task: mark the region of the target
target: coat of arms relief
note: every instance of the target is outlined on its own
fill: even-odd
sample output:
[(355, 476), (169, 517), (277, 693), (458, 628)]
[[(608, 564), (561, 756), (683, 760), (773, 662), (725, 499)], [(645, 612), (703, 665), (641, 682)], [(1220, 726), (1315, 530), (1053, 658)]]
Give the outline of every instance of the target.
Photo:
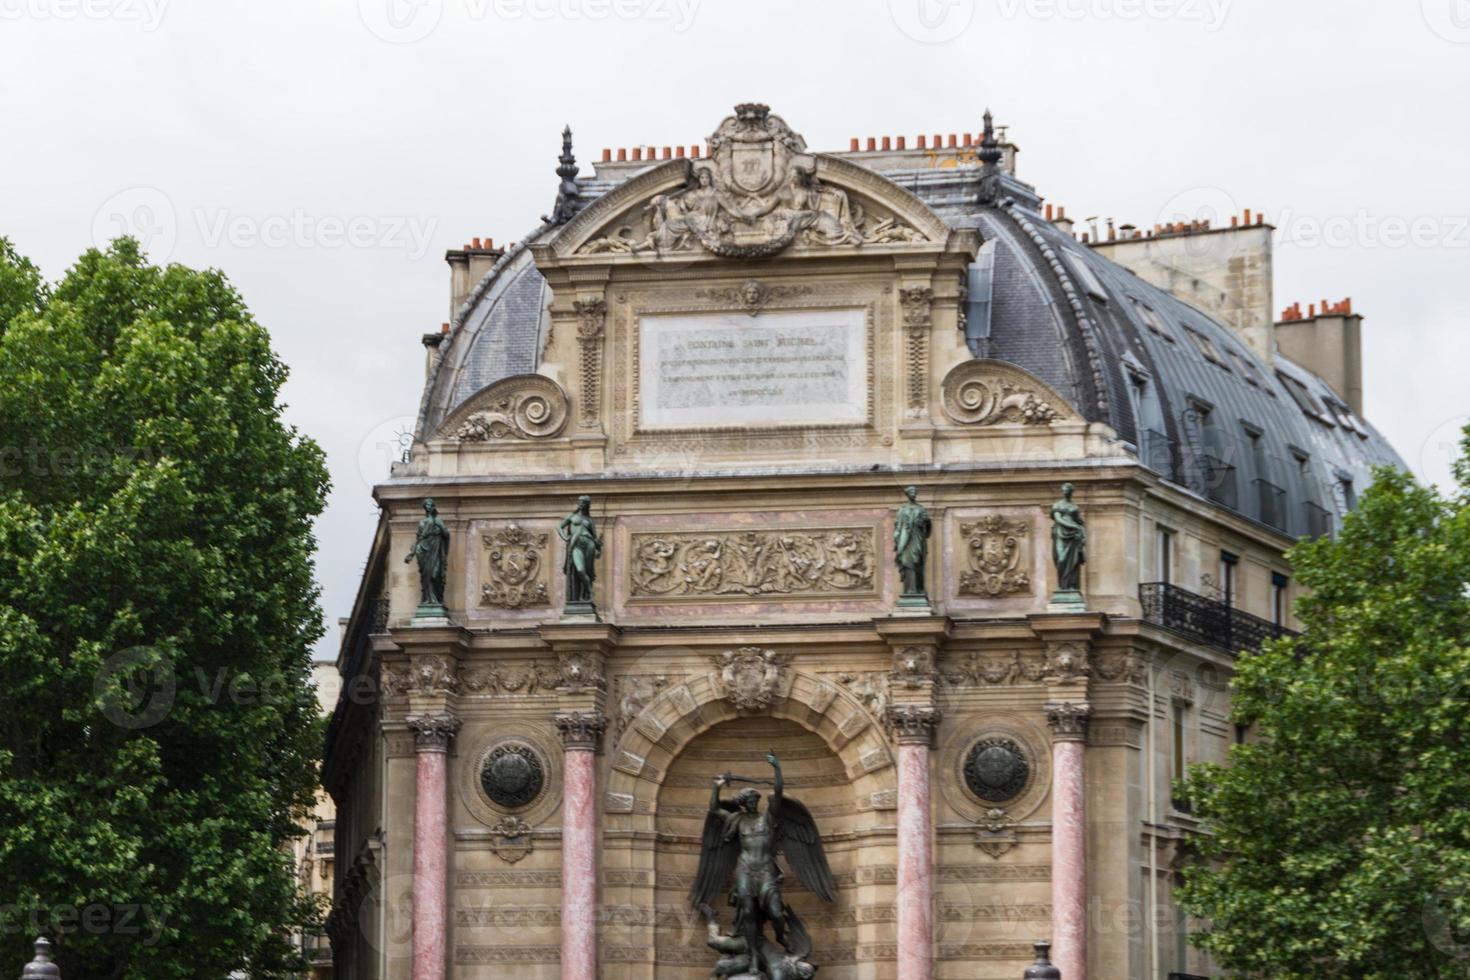
[(925, 241), (925, 235), (897, 217), (880, 215), (851, 200), (847, 191), (819, 179), (816, 157), (807, 152), (804, 140), (764, 104), (743, 103), (709, 137), (710, 157), (691, 164), (685, 186), (675, 192), (653, 196), (639, 221), (587, 242), (582, 252), (675, 252), (700, 248), (723, 257), (752, 258), (774, 255), (793, 244), (821, 247)]

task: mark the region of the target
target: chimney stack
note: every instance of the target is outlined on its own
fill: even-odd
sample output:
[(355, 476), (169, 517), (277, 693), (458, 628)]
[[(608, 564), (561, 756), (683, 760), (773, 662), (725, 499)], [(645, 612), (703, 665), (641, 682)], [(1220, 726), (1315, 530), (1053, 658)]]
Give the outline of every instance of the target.
[(1320, 308), (1314, 303), (1308, 305), (1308, 313), (1304, 316), (1299, 301), (1286, 309), (1275, 326), (1276, 343), (1281, 354), (1323, 379), (1358, 416), (1363, 414), (1361, 331), (1362, 316), (1353, 312), (1351, 297), (1335, 303), (1322, 300)]

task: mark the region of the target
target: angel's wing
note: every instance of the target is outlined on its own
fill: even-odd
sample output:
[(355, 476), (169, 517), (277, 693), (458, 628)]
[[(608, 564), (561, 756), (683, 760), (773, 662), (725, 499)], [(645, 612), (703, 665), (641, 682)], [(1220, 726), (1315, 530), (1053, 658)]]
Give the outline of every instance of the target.
[(782, 800), (779, 813), (776, 846), (785, 856), (790, 867), (805, 884), (824, 901), (831, 902), (836, 899), (836, 883), (825, 855), (815, 821), (808, 809), (796, 799), (786, 795)]
[[(698, 866), (690, 895), (690, 903), (696, 907), (712, 903), (723, 888), (738, 859), (739, 851), (738, 840), (724, 840), (725, 822), (721, 816), (710, 811), (706, 817)], [(737, 807), (733, 802), (721, 800), (720, 805), (723, 810), (733, 812)]]

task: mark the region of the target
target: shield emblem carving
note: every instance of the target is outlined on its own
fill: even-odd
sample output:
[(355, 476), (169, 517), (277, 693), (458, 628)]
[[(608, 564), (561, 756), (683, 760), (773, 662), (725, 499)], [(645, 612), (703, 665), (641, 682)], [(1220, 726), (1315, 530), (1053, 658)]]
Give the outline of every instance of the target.
[(753, 194), (765, 190), (771, 182), (775, 173), (774, 144), (770, 139), (756, 142), (735, 143), (732, 147), (731, 162), (731, 179), (740, 189)]

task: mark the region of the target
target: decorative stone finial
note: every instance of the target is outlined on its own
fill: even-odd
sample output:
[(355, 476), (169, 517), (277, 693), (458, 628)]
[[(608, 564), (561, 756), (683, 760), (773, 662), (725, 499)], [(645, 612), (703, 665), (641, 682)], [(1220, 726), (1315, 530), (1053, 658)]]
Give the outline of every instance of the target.
[(556, 172), (560, 180), (557, 196), (550, 216), (543, 216), (542, 220), (555, 225), (564, 224), (577, 214), (582, 206), (579, 189), (576, 183), (578, 169), (575, 157), (572, 151), (572, 133), (568, 124), (562, 132), (562, 148)]
[(45, 937), (38, 937), (34, 944), (35, 955), (33, 960), (25, 967), (21, 976), (21, 980), (60, 980), (61, 975), (58, 966), (51, 961), (51, 943)]
[(983, 165), (980, 181), (980, 201), (984, 204), (994, 204), (1000, 199), (1001, 173), (998, 165), (1003, 155), (995, 134), (992, 114), (987, 106), (983, 117), (984, 125), (981, 146), (978, 156)]
[(1035, 952), (1035, 963), (1026, 969), (1023, 975), (1023, 980), (1061, 980), (1061, 971), (1050, 962), (1049, 953), (1051, 945), (1049, 941), (1043, 940), (1034, 942)]

